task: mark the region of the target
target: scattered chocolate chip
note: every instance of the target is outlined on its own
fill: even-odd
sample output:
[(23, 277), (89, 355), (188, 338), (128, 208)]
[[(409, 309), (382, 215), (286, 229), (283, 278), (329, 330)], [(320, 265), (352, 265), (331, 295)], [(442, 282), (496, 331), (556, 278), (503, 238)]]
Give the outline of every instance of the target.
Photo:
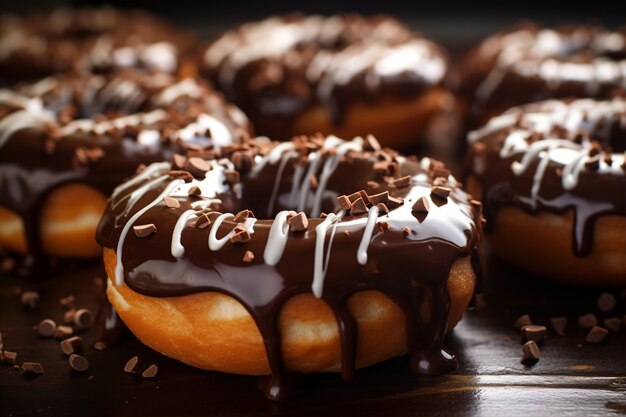
[(211, 221), (208, 213), (202, 213), (193, 223), (194, 227), (202, 230), (209, 226), (211, 223)]
[(187, 159), (184, 155), (178, 154), (174, 154), (171, 160), (172, 168), (174, 168), (177, 170), (181, 170), (185, 167), (187, 160)]
[(365, 203), (363, 199), (359, 196), (352, 204), (350, 210), (350, 215), (354, 215), (361, 214), (367, 212), (367, 208)]
[(202, 195), (202, 190), (197, 186), (193, 186), (189, 188), (187, 193), (189, 196), (193, 196), (197, 197)]
[(524, 326), (531, 325), (533, 324), (531, 319), (529, 315), (525, 314), (521, 316), (513, 323), (516, 328), (521, 330)]
[(433, 169), (432, 169), (431, 173), (433, 178), (435, 179), (440, 178), (447, 180), (451, 174), (451, 171), (442, 167), (437, 167)]
[(35, 362), (24, 362), (22, 365), (22, 370), (25, 374), (32, 375), (43, 375), (44, 371), (43, 367), (41, 363)]
[(180, 206), (180, 202), (175, 198), (167, 196), (165, 196), (163, 200), (167, 208), (179, 208)]
[(604, 292), (598, 297), (597, 301), (597, 305), (600, 311), (606, 312), (610, 311), (615, 307), (616, 303), (616, 299), (614, 295), (608, 292)]
[(561, 336), (565, 336), (566, 331), (567, 321), (568, 321), (566, 317), (554, 317), (549, 320), (553, 329), (557, 334)]
[(241, 172), (246, 172), (250, 170), (253, 164), (253, 159), (251, 154), (247, 151), (236, 151), (231, 155), (231, 159), (236, 169)]
[(386, 206), (387, 205), (390, 209), (394, 209), (404, 204), (404, 203), (403, 199), (389, 196)]
[(82, 352), (84, 347), (84, 344), (81, 338), (76, 336), (64, 340), (60, 343), (60, 347), (62, 351), (65, 355), (69, 355)]
[(253, 218), (255, 217), (252, 211), (248, 210), (244, 210), (240, 211), (234, 216), (233, 221), (237, 223), (241, 223), (245, 222), (248, 218)]
[(0, 351), (0, 358), (2, 361), (7, 363), (11, 365), (16, 365), (17, 363), (17, 358), (18, 354), (16, 352), (8, 351)]
[(430, 209), (430, 203), (426, 196), (422, 196), (413, 204), (412, 209), (413, 212), (424, 213), (428, 213)]
[(249, 232), (242, 226), (238, 226), (234, 229), (235, 233), (230, 237), (230, 241), (233, 243), (246, 243), (250, 241), (251, 240), (251, 236)]
[(45, 337), (52, 337), (54, 334), (56, 328), (56, 324), (53, 320), (49, 319), (44, 319), (38, 324), (37, 329), (38, 332), (40, 336)]
[(189, 183), (193, 181), (193, 175), (187, 171), (181, 170), (170, 170), (169, 173), (170, 178), (174, 180), (177, 179), (183, 180), (186, 182), (184, 183)]
[(340, 206), (342, 210), (350, 210), (351, 206), (351, 203), (349, 199), (346, 195), (342, 195), (338, 197), (337, 198), (337, 202), (338, 200)]
[(69, 310), (74, 309), (75, 307), (75, 296), (73, 295), (68, 295), (68, 296), (60, 298), (59, 303), (64, 309)]
[(540, 356), (540, 350), (536, 342), (532, 340), (530, 340), (523, 344), (522, 351), (522, 363), (529, 364), (534, 364), (539, 360)]
[(140, 360), (138, 356), (135, 356), (130, 359), (127, 362), (124, 367), (124, 372), (129, 373), (139, 373), (141, 370), (141, 365)]
[(599, 343), (603, 341), (606, 337), (608, 334), (608, 330), (602, 327), (594, 325), (589, 332), (585, 340), (589, 343)]
[(376, 205), (381, 203), (386, 205), (388, 201), (389, 197), (389, 195), (388, 190), (384, 192), (380, 193), (368, 196), (368, 197), (370, 201), (373, 205)]
[(71, 354), (68, 360), (68, 362), (70, 366), (74, 371), (81, 372), (86, 372), (89, 368), (89, 364), (88, 360), (84, 357), (80, 355), (76, 354)]
[(60, 325), (55, 329), (54, 336), (55, 338), (61, 340), (67, 339), (73, 335), (73, 329), (68, 326)]
[(89, 309), (80, 309), (75, 312), (73, 319), (74, 324), (80, 329), (87, 329), (93, 325), (93, 316)]
[(450, 195), (451, 189), (447, 187), (437, 186), (433, 186), (431, 190), (431, 195), (444, 199), (445, 199)]
[(253, 252), (249, 250), (248, 250), (244, 253), (243, 260), (243, 261), (249, 263), (253, 261), (255, 257)]
[(375, 205), (378, 209), (380, 214), (385, 215), (383, 214), (388, 214), (390, 210), (389, 209), (386, 204), (382, 203), (379, 203)]
[(153, 234), (157, 230), (155, 225), (153, 224), (145, 224), (143, 225), (139, 225), (133, 226), (133, 230), (136, 236), (142, 238), (147, 237)]
[(39, 293), (32, 291), (28, 291), (21, 294), (21, 302), (23, 306), (27, 308), (32, 310), (36, 309), (40, 306), (40, 302), (41, 302)]
[(224, 170), (224, 175), (227, 183), (231, 185), (232, 186), (240, 182), (240, 174), (238, 171), (234, 170), (226, 169), (228, 170)]
[(530, 324), (532, 325), (527, 325), (522, 328), (523, 337), (525, 341), (533, 341), (538, 344), (542, 344), (544, 342), (547, 330), (545, 326), (539, 325), (534, 325)]
[(143, 378), (150, 379), (156, 377), (158, 373), (158, 366), (154, 364), (152, 364), (145, 370), (141, 374)]
[(596, 316), (592, 313), (590, 313), (585, 315), (581, 315), (578, 319), (578, 323), (581, 328), (591, 328), (597, 324), (598, 322)]
[(211, 162), (198, 157), (190, 157), (186, 162), (185, 167), (190, 173), (196, 177), (200, 177), (201, 178), (205, 176), (207, 172), (211, 170), (212, 168)]
[(610, 330), (614, 332), (619, 332), (621, 331), (622, 323), (622, 319), (618, 317), (613, 317), (603, 320), (603, 322), (604, 326)]
[(397, 188), (402, 188), (410, 186), (412, 182), (411, 177), (407, 175), (408, 176), (401, 177), (393, 180), (391, 184), (393, 186)]
[(300, 212), (296, 214), (287, 217), (287, 223), (289, 226), (289, 230), (293, 232), (298, 232), (305, 231), (308, 227), (308, 220), (304, 212)]

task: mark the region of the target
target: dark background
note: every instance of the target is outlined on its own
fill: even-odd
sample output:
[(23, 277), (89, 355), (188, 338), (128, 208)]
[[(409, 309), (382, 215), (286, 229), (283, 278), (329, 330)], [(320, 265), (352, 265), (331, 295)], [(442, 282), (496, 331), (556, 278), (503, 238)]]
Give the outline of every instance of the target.
[[(209, 0), (199, 1), (177, 0), (112, 0), (105, 3), (123, 7), (136, 7), (148, 9), (167, 18), (175, 23), (195, 31), (206, 38), (238, 22), (261, 18), (272, 14), (299, 11), (314, 13), (330, 14), (340, 11), (355, 11), (367, 14), (385, 13), (394, 15), (407, 22), (416, 29), (452, 47), (462, 47), (472, 44), (490, 33), (513, 25), (522, 20), (530, 20), (546, 25), (576, 22), (589, 23), (597, 22), (613, 27), (626, 25), (626, 0), (605, 1), (521, 0), (486, 1), (482, 0), (463, 1), (439, 0), (419, 1), (413, 0), (395, 1), (339, 0), (332, 1), (272, 0), (245, 1), (239, 0)], [(78, 0), (69, 1), (51, 0), (34, 1), (0, 0), (0, 10), (22, 12), (34, 10), (48, 10), (63, 4), (70, 5), (103, 4), (102, 2)]]

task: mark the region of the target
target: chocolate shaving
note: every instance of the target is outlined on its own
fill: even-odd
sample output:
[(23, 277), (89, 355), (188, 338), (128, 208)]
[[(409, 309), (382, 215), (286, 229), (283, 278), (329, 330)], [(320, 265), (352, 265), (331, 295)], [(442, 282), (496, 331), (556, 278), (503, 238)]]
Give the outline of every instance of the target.
[(202, 213), (193, 223), (193, 227), (203, 230), (211, 224), (211, 221), (208, 213)]
[(388, 203), (389, 195), (388, 191), (386, 191), (381, 193), (369, 196), (369, 199), (372, 205), (385, 204), (385, 205)]
[(565, 336), (566, 331), (567, 319), (566, 317), (555, 317), (550, 319), (550, 322), (553, 329), (559, 336)]
[(145, 224), (143, 225), (137, 225), (133, 226), (133, 230), (136, 236), (142, 238), (147, 237), (151, 235), (157, 231), (156, 226), (153, 224)]
[(154, 364), (152, 364), (141, 374), (143, 378), (149, 379), (154, 378), (157, 376), (158, 372), (158, 366)]
[(180, 206), (180, 202), (175, 198), (167, 196), (165, 196), (163, 200), (167, 208), (179, 208)]
[(244, 253), (243, 260), (243, 262), (249, 263), (253, 261), (255, 258), (254, 254), (252, 251), (248, 250)]
[(171, 162), (172, 168), (174, 168), (178, 170), (182, 170), (185, 166), (187, 161), (187, 159), (184, 155), (178, 154), (174, 154), (172, 157)]
[(62, 351), (65, 355), (70, 355), (75, 353), (79, 353), (83, 351), (84, 345), (83, 341), (79, 336), (75, 336), (64, 340), (60, 343), (60, 347)]
[(23, 306), (28, 308), (29, 309), (33, 310), (38, 308), (39, 307), (41, 302), (39, 293), (32, 291), (28, 291), (21, 294), (21, 302)]
[(447, 180), (451, 174), (451, 171), (442, 167), (435, 167), (431, 172), (432, 177), (435, 179), (442, 178), (446, 180), (447, 182)]
[(412, 182), (411, 177), (407, 175), (408, 176), (401, 177), (393, 180), (391, 184), (393, 187), (400, 188), (404, 188), (410, 186)]
[(437, 186), (437, 185), (432, 187), (431, 191), (431, 195), (434, 196), (438, 197), (442, 199), (446, 199), (450, 195), (451, 189), (447, 187)]
[(378, 182), (374, 181), (367, 181), (367, 187), (371, 189), (376, 189), (380, 187), (380, 184)]
[(256, 218), (251, 210), (243, 210), (241, 211), (240, 211), (234, 216), (233, 221), (237, 223), (243, 223), (249, 218)]
[(140, 361), (138, 356), (135, 356), (128, 360), (123, 369), (125, 373), (139, 373), (141, 369), (141, 366)]
[(367, 208), (365, 203), (361, 197), (357, 198), (352, 204), (350, 208), (350, 215), (354, 215), (361, 214), (367, 212)]
[(289, 230), (293, 232), (298, 232), (305, 231), (308, 227), (308, 220), (304, 212), (299, 212), (299, 213), (287, 217), (287, 223), (290, 227), (289, 226)]
[(351, 203), (349, 199), (346, 195), (342, 195), (338, 197), (337, 196), (337, 201), (338, 201), (342, 210), (350, 210), (351, 206)]
[(397, 198), (389, 196), (388, 198), (387, 205), (390, 209), (394, 209), (404, 204), (404, 202), (401, 198)]
[(390, 210), (389, 209), (386, 204), (382, 203), (379, 203), (375, 205), (378, 209), (379, 210), (379, 214), (388, 214)]
[(44, 369), (41, 363), (35, 362), (24, 362), (22, 365), (22, 371), (26, 374), (36, 376), (45, 374), (44, 373)]
[(540, 356), (540, 350), (538, 346), (534, 341), (530, 340), (523, 345), (522, 350), (522, 358), (521, 362), (525, 364), (534, 364), (539, 360)]
[(189, 188), (187, 193), (189, 196), (198, 197), (202, 195), (202, 191), (199, 187), (194, 185), (195, 186), (193, 186)]
[(49, 319), (44, 319), (38, 324), (37, 329), (38, 332), (40, 336), (45, 337), (53, 337), (56, 329), (56, 324), (53, 320)]
[(594, 325), (589, 332), (585, 340), (589, 343), (599, 343), (603, 341), (606, 337), (608, 334), (608, 330), (602, 327), (595, 325)]
[(170, 178), (174, 180), (176, 179), (180, 179), (185, 181), (185, 183), (189, 183), (194, 180), (192, 174), (187, 171), (181, 170), (170, 170), (168, 174)]
[(251, 240), (251, 236), (249, 232), (241, 224), (237, 226), (234, 228), (235, 232), (230, 238), (231, 243), (246, 243), (250, 241)]
[(81, 372), (86, 372), (89, 368), (89, 364), (88, 360), (84, 357), (80, 355), (75, 354), (71, 354), (69, 358), (68, 362), (70, 366), (74, 371)]
[(196, 177), (200, 177), (201, 178), (205, 176), (207, 172), (211, 170), (212, 168), (211, 162), (203, 159), (199, 157), (190, 157), (186, 162), (185, 167), (190, 173)]
[(427, 197), (426, 196), (422, 196), (413, 204), (412, 209), (413, 212), (422, 213), (428, 213), (430, 209), (430, 203)]

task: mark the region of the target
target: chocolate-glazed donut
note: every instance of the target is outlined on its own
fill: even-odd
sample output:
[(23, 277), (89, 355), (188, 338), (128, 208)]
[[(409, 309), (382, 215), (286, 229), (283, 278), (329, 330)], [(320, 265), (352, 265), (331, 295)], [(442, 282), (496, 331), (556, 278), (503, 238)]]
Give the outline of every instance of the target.
[(120, 10), (106, 7), (72, 9), (60, 8), (48, 14), (32, 14), (22, 17), (7, 14), (0, 16), (0, 80), (6, 83), (39, 79), (49, 75), (75, 70), (100, 73), (122, 68), (138, 68), (176, 73), (183, 70), (184, 62), (194, 44), (192, 37), (147, 12), (140, 10)]
[(0, 247), (39, 258), (43, 255), (66, 257), (96, 257), (101, 253), (94, 239), (95, 228), (106, 204), (105, 199), (118, 184), (134, 173), (139, 164), (167, 160), (174, 151), (190, 147), (218, 147), (235, 143), (248, 134), (249, 125), (244, 115), (236, 108), (224, 102), (221, 96), (203, 83), (190, 78), (177, 81), (172, 75), (125, 70), (111, 75), (67, 75), (50, 77), (33, 84), (23, 85), (12, 90), (0, 90)]
[(443, 336), (457, 323), (468, 304), (481, 271), (479, 252), (481, 205), (467, 195), (445, 167), (435, 160), (406, 158), (388, 149), (381, 149), (373, 137), (345, 141), (333, 136), (299, 137), (279, 144), (261, 137), (217, 155), (194, 152), (174, 158), (172, 163), (152, 164), (114, 192), (97, 232), (109, 278), (108, 297), (126, 324), (140, 340), (160, 352), (199, 368), (254, 375), (272, 374), (265, 394), (272, 399), (284, 398), (290, 388), (288, 370), (303, 372), (341, 371), (345, 379), (352, 378), (354, 370), (410, 351), (413, 370), (431, 375), (455, 368), (454, 358), (443, 348)]
[(550, 100), (512, 109), (490, 120), (484, 127), (469, 134), (470, 152), (470, 176), (467, 187), (478, 195), (482, 195), (487, 219), (487, 235), (494, 251), (510, 262), (535, 274), (568, 283), (591, 286), (622, 286), (626, 284), (626, 169), (624, 152), (626, 148), (626, 99), (616, 98), (609, 101), (586, 99), (563, 101)]
[(517, 29), (489, 37), (470, 53), (460, 68), (461, 86), (460, 94), (468, 100), (470, 127), (477, 128), (491, 117), (499, 114), (511, 107), (545, 99), (574, 97), (609, 98), (614, 90), (626, 88), (626, 34), (624, 30), (612, 31), (599, 26), (567, 25), (556, 29), (541, 28), (531, 24), (526, 24)]
[(242, 25), (226, 32), (209, 45), (204, 52), (200, 65), (202, 73), (248, 114), (258, 132), (276, 139), (286, 140), (297, 134), (313, 134), (319, 132), (346, 137), (369, 134), (375, 134), (383, 144), (397, 148), (415, 145), (415, 140), (424, 136), (435, 116), (454, 107), (454, 99), (443, 86), (448, 67), (446, 54), (439, 46), (412, 31), (399, 21), (386, 16), (366, 17), (354, 14), (342, 14), (329, 17), (292, 15), (276, 17)]

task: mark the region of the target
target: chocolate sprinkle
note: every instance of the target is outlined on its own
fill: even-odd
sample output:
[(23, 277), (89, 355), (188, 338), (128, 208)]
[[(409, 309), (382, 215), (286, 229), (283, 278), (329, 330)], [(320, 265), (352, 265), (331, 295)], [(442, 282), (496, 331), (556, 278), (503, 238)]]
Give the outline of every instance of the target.
[(53, 320), (49, 319), (44, 319), (38, 324), (37, 329), (38, 332), (40, 336), (45, 337), (50, 337), (54, 336), (54, 333), (56, 329), (56, 324)]
[(74, 324), (80, 329), (86, 329), (92, 326), (93, 322), (93, 316), (91, 312), (87, 309), (78, 309), (74, 315), (73, 320)]
[(81, 338), (77, 336), (64, 340), (60, 343), (60, 347), (62, 351), (65, 355), (69, 355), (82, 352), (84, 347), (84, 344)]

